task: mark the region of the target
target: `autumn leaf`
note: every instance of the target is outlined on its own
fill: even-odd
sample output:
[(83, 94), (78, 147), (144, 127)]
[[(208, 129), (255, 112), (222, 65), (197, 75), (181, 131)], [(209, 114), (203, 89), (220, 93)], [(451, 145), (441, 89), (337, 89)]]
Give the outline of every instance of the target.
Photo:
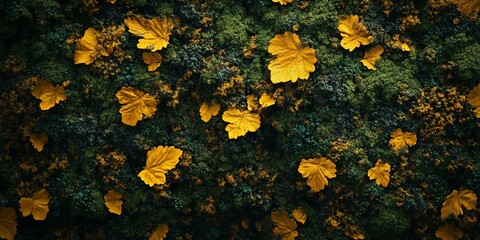
[(341, 20), (337, 28), (340, 32), (340, 35), (343, 37), (340, 44), (343, 48), (349, 50), (350, 52), (361, 45), (369, 45), (373, 37), (369, 33), (366, 27), (361, 23), (359, 23), (359, 19), (358, 15), (348, 15), (345, 19)]
[(296, 231), (297, 227), (296, 221), (292, 219), (287, 215), (289, 214), (279, 211), (275, 211), (271, 212), (271, 219), (275, 227), (274, 226), (273, 233), (276, 235), (280, 235), (282, 236), (282, 240), (293, 240), (298, 236), (298, 232)]
[(442, 240), (457, 240), (461, 239), (464, 235), (463, 231), (460, 228), (450, 224), (446, 223), (439, 227), (435, 234), (436, 237)]
[(297, 171), (302, 174), (303, 178), (307, 178), (307, 185), (311, 187), (314, 192), (318, 192), (324, 189), (324, 187), (328, 185), (328, 179), (335, 178), (336, 176), (336, 165), (331, 161), (324, 157), (319, 158), (307, 159), (302, 159), (302, 160)]
[(37, 99), (41, 100), (40, 107), (41, 110), (47, 110), (51, 108), (60, 102), (66, 100), (66, 96), (65, 91), (63, 86), (61, 85), (54, 86), (49, 80), (39, 79), (37, 84), (33, 87), (32, 91), (32, 95)]
[(147, 152), (147, 158), (146, 165), (142, 171), (138, 175), (145, 183), (151, 187), (156, 184), (164, 184), (166, 181), (166, 174), (168, 170), (174, 169), (176, 165), (179, 161), (180, 156), (182, 155), (183, 151), (172, 146), (168, 146), (164, 147), (163, 146), (159, 146)]
[(148, 71), (154, 71), (161, 65), (162, 59), (161, 55), (159, 53), (153, 52), (144, 52), (142, 55), (144, 63), (148, 65)]
[(306, 222), (307, 218), (307, 216), (305, 212), (302, 208), (298, 207), (292, 211), (292, 217), (298, 222), (304, 224)]
[(454, 190), (446, 199), (442, 205), (441, 214), (441, 219), (444, 220), (449, 216), (453, 214), (454, 216), (463, 215), (463, 207), (467, 210), (476, 209), (477, 197), (473, 191), (469, 190), (462, 190), (458, 191)]
[(345, 234), (352, 239), (356, 240), (360, 240), (365, 239), (365, 237), (364, 235), (358, 227), (359, 226), (353, 226), (351, 227), (353, 228), (346, 231), (345, 230)]
[(397, 151), (408, 146), (409, 147), (411, 147), (415, 145), (417, 140), (416, 134), (411, 132), (405, 132), (405, 133), (399, 128), (391, 134), (391, 138), (389, 141), (395, 151)]
[(480, 12), (480, 0), (449, 0), (453, 3), (457, 5), (457, 8), (459, 12), (465, 15), (469, 15), (475, 12)]
[(212, 117), (218, 115), (221, 106), (217, 103), (213, 103), (210, 105), (204, 102), (201, 106), (199, 110), (200, 116), (201, 116), (201, 120), (205, 122), (209, 122)]
[(104, 200), (105, 204), (110, 212), (119, 215), (121, 215), (122, 211), (122, 207), (123, 201), (120, 199), (123, 197), (120, 193), (113, 189), (111, 191), (110, 189), (104, 197)]
[(229, 109), (223, 113), (222, 118), (225, 122), (229, 123), (225, 129), (228, 133), (229, 139), (235, 139), (241, 136), (244, 136), (248, 132), (253, 132), (257, 131), (260, 127), (261, 120), (260, 116), (256, 113), (251, 112), (247, 110)]
[(366, 52), (362, 60), (361, 59), (361, 63), (369, 69), (372, 70), (377, 70), (377, 68), (375, 65), (376, 61), (377, 61), (381, 58), (380, 55), (384, 52), (384, 48), (382, 46), (378, 45), (377, 45)]
[(17, 230), (16, 213), (14, 209), (10, 208), (0, 208), (0, 238), (2, 239), (13, 240), (16, 234)]
[(474, 112), (477, 118), (480, 118), (480, 84), (479, 84), (473, 88), (469, 93), (467, 97), (468, 101), (468, 102), (471, 106), (475, 108)]
[(308, 79), (310, 73), (315, 71), (315, 64), (317, 61), (315, 54), (315, 50), (312, 48), (303, 48), (299, 37), (297, 34), (290, 32), (286, 32), (283, 34), (277, 34), (274, 38), (269, 41), (268, 52), (276, 56), (276, 59), (272, 60), (267, 68), (271, 71), (271, 80), (274, 84), (289, 81), (295, 82), (299, 79)]
[(382, 160), (378, 159), (374, 167), (370, 168), (368, 171), (368, 176), (371, 180), (375, 179), (378, 186), (387, 187), (389, 183), (390, 179), (390, 168), (391, 168), (389, 163), (382, 163)]
[(120, 104), (126, 104), (121, 107), (119, 111), (122, 115), (122, 122), (127, 125), (132, 126), (136, 126), (137, 122), (143, 119), (143, 116), (148, 117), (153, 116), (157, 109), (157, 103), (156, 99), (152, 96), (141, 91), (130, 87), (123, 87), (117, 92), (116, 96)]
[(161, 240), (165, 239), (168, 232), (168, 226), (165, 224), (159, 224), (156, 228), (152, 233), (150, 237), (149, 236), (149, 240)]
[(162, 21), (160, 18), (146, 19), (139, 16), (133, 16), (124, 20), (125, 24), (129, 27), (129, 32), (137, 36), (142, 37), (137, 44), (137, 48), (142, 49), (146, 49), (154, 52), (161, 49), (166, 47), (169, 43), (169, 39), (173, 28), (173, 21), (164, 17)]
[(258, 103), (257, 102), (257, 97), (256, 97), (253, 95), (248, 95), (247, 98), (247, 110), (250, 111), (254, 111), (258, 109), (259, 107)]
[(285, 5), (294, 1), (295, 0), (272, 0), (272, 2), (277, 2), (281, 4), (281, 5)]
[(259, 101), (259, 102), (263, 109), (264, 108), (274, 105), (276, 101), (275, 100), (273, 97), (266, 93), (263, 93), (260, 98)]
[(24, 217), (31, 215), (33, 215), (34, 220), (42, 220), (42, 221), (46, 219), (46, 216), (49, 211), (49, 209), (48, 204), (51, 198), (49, 194), (46, 190), (47, 189), (42, 189), (36, 192), (35, 192), (31, 198), (21, 198), (19, 202), (20, 208), (20, 213), (21, 211)]
[(96, 47), (98, 46), (98, 42), (97, 37), (98, 31), (93, 28), (89, 27), (85, 32), (83, 37), (77, 42), (74, 54), (74, 64), (79, 64), (84, 63), (88, 65), (94, 62), (95, 59), (94, 56), (96, 53)]
[(30, 141), (35, 149), (39, 152), (41, 152), (46, 144), (48, 143), (48, 135), (45, 133), (31, 133), (30, 137)]

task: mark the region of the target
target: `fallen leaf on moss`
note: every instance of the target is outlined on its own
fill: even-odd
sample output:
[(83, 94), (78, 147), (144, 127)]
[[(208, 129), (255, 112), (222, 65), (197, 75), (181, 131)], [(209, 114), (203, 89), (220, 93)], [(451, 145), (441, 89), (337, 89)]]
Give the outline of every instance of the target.
[(17, 230), (16, 213), (14, 209), (10, 208), (0, 208), (0, 238), (9, 240), (13, 240), (16, 234)]
[(115, 213), (113, 214), (121, 215), (122, 211), (122, 207), (123, 201), (121, 200), (123, 196), (118, 192), (116, 190), (112, 189), (111, 191), (110, 189), (104, 197), (104, 201), (110, 213)]
[(377, 45), (366, 52), (362, 60), (361, 59), (361, 63), (369, 69), (372, 70), (377, 70), (377, 68), (375, 65), (376, 61), (378, 61), (381, 57), (380, 55), (384, 52), (384, 48), (382, 46), (378, 45)]
[(157, 103), (156, 99), (152, 96), (141, 91), (130, 87), (123, 87), (115, 94), (120, 104), (124, 104), (119, 111), (122, 116), (122, 122), (127, 125), (132, 126), (136, 126), (137, 122), (143, 119), (143, 116), (149, 117), (153, 116), (157, 109)]
[(408, 146), (409, 147), (411, 147), (415, 145), (417, 140), (416, 134), (411, 132), (405, 132), (405, 133), (399, 128), (391, 134), (391, 138), (389, 141), (395, 151), (397, 151)]
[(142, 37), (137, 44), (137, 48), (142, 49), (146, 49), (154, 52), (161, 49), (166, 47), (169, 43), (171, 32), (173, 28), (173, 21), (165, 17), (162, 20), (158, 18), (148, 19), (138, 16), (133, 16), (124, 20), (125, 24), (129, 27), (129, 32), (137, 36)]
[(285, 5), (294, 1), (295, 0), (272, 0), (272, 2), (277, 2), (281, 4), (281, 5)]
[(31, 215), (33, 215), (34, 220), (45, 220), (48, 212), (49, 212), (49, 208), (48, 204), (51, 198), (49, 194), (46, 190), (47, 189), (42, 189), (36, 192), (35, 192), (31, 198), (23, 198), (19, 199), (20, 211), (24, 217)]
[(280, 235), (282, 236), (282, 240), (293, 240), (298, 236), (298, 232), (296, 231), (297, 227), (296, 221), (292, 219), (287, 215), (289, 214), (279, 211), (275, 211), (271, 212), (271, 219), (275, 227), (272, 232), (276, 235)]
[(467, 97), (468, 101), (468, 102), (471, 106), (475, 108), (474, 113), (478, 119), (479, 117), (480, 119), (480, 84), (479, 84), (473, 88), (469, 93)]
[(138, 175), (145, 183), (151, 187), (156, 184), (164, 184), (166, 181), (166, 174), (168, 170), (174, 169), (176, 165), (179, 161), (180, 156), (182, 155), (183, 151), (172, 146), (159, 146), (147, 152), (147, 158), (146, 165), (142, 171)]
[(34, 87), (32, 90), (32, 95), (37, 99), (41, 100), (40, 105), (40, 110), (47, 110), (51, 108), (60, 102), (66, 100), (66, 96), (65, 91), (63, 86), (61, 85), (54, 86), (49, 80), (39, 79), (38, 83)]
[(202, 121), (207, 122), (214, 116), (218, 115), (221, 106), (217, 103), (213, 103), (209, 106), (208, 104), (204, 102), (201, 106), (199, 110), (199, 111), (201, 118)]
[(306, 159), (302, 159), (302, 160), (297, 171), (302, 174), (303, 178), (307, 178), (307, 185), (311, 187), (314, 192), (318, 192), (324, 189), (324, 187), (328, 185), (328, 178), (336, 178), (336, 165), (331, 161), (324, 157), (320, 158)]
[(449, 0), (453, 3), (457, 5), (457, 8), (459, 12), (465, 15), (469, 15), (475, 12), (480, 12), (480, 0)]
[(376, 163), (374, 167), (373, 167), (368, 170), (368, 176), (370, 180), (374, 180), (375, 178), (377, 186), (387, 187), (389, 183), (390, 179), (390, 169), (391, 167), (389, 163), (382, 163), (382, 160), (378, 159)]
[(257, 97), (256, 99), (255, 95), (248, 95), (247, 98), (247, 110), (250, 111), (254, 111), (258, 109), (259, 107), (258, 103), (257, 102)]
[(31, 133), (30, 137), (30, 141), (35, 149), (39, 152), (41, 152), (46, 144), (48, 143), (48, 135), (45, 133)]
[(83, 63), (87, 65), (93, 63), (95, 59), (94, 56), (96, 52), (96, 47), (98, 46), (98, 42), (97, 37), (98, 31), (93, 28), (89, 27), (85, 32), (83, 37), (77, 42), (74, 54), (74, 64), (79, 64)]
[(457, 240), (461, 239), (464, 235), (462, 229), (453, 225), (446, 223), (439, 227), (435, 234), (436, 237), (442, 240)]
[(159, 224), (152, 233), (150, 237), (149, 236), (149, 240), (161, 240), (165, 239), (168, 232), (168, 226), (165, 224)]
[(253, 132), (257, 131), (260, 127), (261, 120), (260, 116), (256, 113), (251, 112), (247, 110), (229, 109), (223, 113), (222, 117), (223, 121), (229, 123), (225, 129), (228, 133), (229, 139), (235, 139), (241, 136), (244, 136), (248, 132)]
[(144, 52), (142, 55), (144, 63), (148, 65), (148, 71), (154, 71), (161, 65), (162, 59), (161, 55), (159, 53), (153, 52)]
[(260, 98), (259, 101), (259, 102), (263, 109), (264, 108), (274, 105), (276, 101), (275, 100), (273, 97), (266, 93), (263, 93)]
[(359, 23), (359, 19), (358, 15), (348, 15), (344, 19), (340, 21), (337, 28), (340, 32), (340, 35), (343, 37), (340, 44), (343, 48), (349, 50), (350, 52), (361, 45), (369, 45), (373, 37), (370, 34), (365, 26), (361, 23)]
[(303, 224), (305, 223), (307, 219), (307, 215), (306, 214), (302, 208), (298, 207), (292, 211), (292, 216), (296, 221), (301, 223)]
[(441, 214), (441, 219), (444, 220), (449, 216), (453, 214), (454, 216), (463, 215), (463, 207), (467, 210), (476, 209), (477, 197), (473, 191), (469, 190), (462, 190), (458, 191), (454, 190), (446, 199), (442, 205)]

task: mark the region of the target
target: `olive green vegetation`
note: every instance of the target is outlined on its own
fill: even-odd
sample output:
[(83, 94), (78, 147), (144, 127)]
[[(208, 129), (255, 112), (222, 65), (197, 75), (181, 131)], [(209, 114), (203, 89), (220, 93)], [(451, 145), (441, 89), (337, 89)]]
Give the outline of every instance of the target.
[[(480, 71), (480, 25), (478, 19), (461, 16), (454, 6), (446, 6), (436, 13), (426, 1), (392, 1), (393, 7), (387, 17), (382, 1), (295, 1), (284, 6), (267, 0), (188, 1), (184, 0), (150, 1), (117, 0), (114, 5), (106, 1), (2, 0), (0, 14), (0, 88), (1, 92), (0, 113), (0, 206), (17, 209), (18, 231), (15, 239), (145, 239), (159, 223), (169, 224), (167, 239), (275, 239), (269, 213), (275, 210), (290, 211), (301, 206), (309, 216), (305, 224), (298, 224), (298, 239), (350, 239), (345, 233), (357, 226), (367, 239), (433, 239), (440, 224), (440, 209), (447, 195), (457, 189), (469, 189), (480, 195), (479, 124), (468, 102), (462, 101), (464, 110), (456, 113), (454, 124), (447, 124), (443, 132), (426, 133), (427, 117), (410, 113), (423, 93), (435, 86), (441, 91), (452, 85), (463, 97), (478, 83)], [(114, 25), (121, 25), (128, 12), (148, 18), (162, 16), (178, 18), (167, 48), (159, 51), (164, 61), (156, 73), (149, 73), (141, 57), (143, 51), (136, 48), (138, 38), (125, 31), (120, 48), (133, 58), (116, 64), (120, 72), (107, 78), (95, 66), (73, 65), (74, 44), (67, 44), (68, 40), (79, 39), (88, 27), (100, 29)], [(267, 53), (268, 42), (274, 35), (295, 30), (304, 45), (315, 49), (318, 61), (308, 80), (272, 85), (267, 63), (274, 57)], [(263, 92), (276, 93), (282, 100), (261, 112), (260, 130), (234, 140), (229, 139), (220, 114), (233, 105), (246, 109), (246, 95), (260, 96)], [(176, 169), (167, 174), (167, 185), (150, 188), (136, 176), (145, 164), (147, 151), (159, 145), (174, 146), (185, 151)], [(122, 124), (116, 93), (122, 86), (130, 86), (155, 95), (159, 103), (156, 114), (132, 127)], [(312, 193), (297, 170), (301, 159), (325, 156), (336, 163), (337, 175), (321, 193)], [(373, 43), (350, 52), (340, 46), (341, 36), (336, 29), (339, 17), (357, 13), (375, 38)], [(39, 101), (31, 95), (30, 77), (45, 78), (58, 85), (69, 79), (71, 84), (66, 87), (67, 100), (46, 111), (39, 110)], [(52, 196), (47, 220), (40, 222), (20, 215), (17, 200), (45, 187)], [(480, 237), (480, 223), (471, 220), (478, 217), (478, 211), (474, 210), (445, 221), (464, 229), (466, 240)], [(407, 151), (394, 152), (388, 141), (396, 128), (417, 133), (418, 143)], [(367, 172), (380, 159), (392, 165), (390, 185), (385, 189), (367, 178)], [(123, 193), (123, 213), (119, 216), (109, 213), (102, 198), (111, 188)], [(377, 44), (386, 47), (376, 71), (369, 70), (360, 63), (365, 51)], [(198, 111), (203, 101), (221, 103), (221, 112), (207, 123), (201, 121)], [(29, 141), (29, 132), (46, 132), (50, 140), (41, 153), (34, 150)], [(388, 45), (395, 34), (409, 40), (415, 51), (403, 52)], [(416, 13), (421, 23), (404, 31), (401, 27), (402, 19)], [(127, 161), (116, 167), (111, 153), (124, 156)], [(241, 226), (242, 219), (250, 223), (247, 229)], [(98, 159), (108, 159), (104, 167)]]

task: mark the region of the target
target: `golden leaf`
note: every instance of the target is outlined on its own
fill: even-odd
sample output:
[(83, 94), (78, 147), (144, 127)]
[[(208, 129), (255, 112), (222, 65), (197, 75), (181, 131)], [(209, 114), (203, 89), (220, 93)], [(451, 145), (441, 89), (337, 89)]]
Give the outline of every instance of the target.
[(145, 183), (151, 187), (156, 184), (164, 184), (166, 181), (166, 174), (168, 170), (174, 169), (176, 165), (179, 161), (180, 156), (182, 155), (183, 151), (172, 146), (168, 146), (164, 147), (163, 146), (159, 146), (147, 152), (147, 158), (146, 165), (142, 171), (138, 175)]
[(362, 233), (360, 229), (358, 229), (358, 226), (353, 226), (352, 229), (345, 231), (345, 234), (352, 239), (356, 240), (360, 240), (365, 239), (365, 237), (363, 233)]
[(336, 178), (336, 165), (331, 161), (324, 157), (320, 158), (306, 159), (302, 159), (298, 169), (298, 172), (302, 174), (303, 178), (307, 178), (307, 185), (311, 187), (314, 192), (318, 192), (324, 189), (324, 187), (328, 185), (328, 178)]
[(272, 232), (276, 235), (280, 235), (282, 236), (282, 240), (293, 240), (298, 236), (298, 232), (296, 231), (297, 227), (296, 221), (292, 219), (287, 215), (289, 214), (279, 211), (275, 211), (271, 212), (271, 219), (275, 227)]
[(295, 82), (299, 79), (308, 79), (310, 73), (315, 71), (315, 64), (317, 61), (315, 54), (315, 50), (312, 48), (303, 48), (299, 37), (297, 34), (290, 32), (286, 32), (283, 34), (277, 34), (274, 38), (269, 41), (268, 52), (276, 56), (276, 59), (272, 60), (267, 68), (271, 71), (271, 80), (274, 84), (289, 81)]
[(74, 64), (79, 64), (84, 63), (87, 65), (91, 64), (96, 59), (92, 56), (96, 53), (96, 47), (98, 46), (98, 42), (97, 37), (98, 31), (93, 28), (89, 27), (85, 32), (83, 37), (77, 42), (74, 54)]
[(13, 240), (16, 234), (17, 230), (16, 213), (14, 209), (10, 208), (0, 208), (0, 238), (9, 240)]
[(281, 4), (281, 5), (285, 5), (294, 1), (295, 0), (272, 0), (272, 2), (277, 2)]
[(292, 211), (292, 215), (295, 220), (303, 224), (305, 223), (307, 219), (307, 215), (306, 214), (302, 208), (298, 207)]
[(406, 43), (402, 43), (400, 47), (402, 51), (411, 51), (411, 47)]
[(378, 45), (377, 45), (366, 52), (362, 60), (361, 59), (361, 63), (369, 69), (372, 70), (377, 70), (377, 68), (375, 65), (376, 61), (377, 61), (381, 58), (380, 55), (384, 52), (384, 48), (382, 46)]
[(35, 149), (39, 152), (41, 152), (46, 144), (48, 143), (48, 135), (45, 133), (31, 133), (30, 137), (30, 141)]
[(241, 136), (243, 136), (248, 132), (253, 132), (257, 131), (260, 127), (261, 119), (259, 115), (246, 110), (228, 109), (223, 113), (222, 117), (223, 121), (229, 123), (225, 129), (228, 133), (229, 139), (235, 139)]
[(130, 87), (123, 87), (115, 94), (120, 104), (126, 104), (121, 107), (119, 111), (122, 115), (122, 122), (127, 125), (132, 126), (136, 126), (137, 122), (143, 119), (143, 116), (148, 117), (153, 116), (157, 109), (157, 103), (156, 99), (152, 96), (141, 91)]
[(161, 55), (159, 53), (153, 52), (145, 52), (142, 54), (144, 63), (148, 65), (148, 71), (154, 71), (161, 65), (162, 59)]
[(467, 97), (468, 101), (468, 102), (471, 106), (475, 108), (474, 112), (477, 118), (480, 118), (480, 84), (479, 84), (473, 88), (469, 93)]
[(150, 237), (149, 236), (149, 240), (161, 240), (165, 239), (168, 232), (168, 226), (165, 224), (159, 224), (156, 228), (152, 233)]
[(275, 99), (266, 93), (263, 93), (260, 98), (259, 101), (260, 105), (264, 108), (274, 105), (276, 101), (275, 100)]
[(480, 0), (449, 0), (453, 3), (457, 5), (457, 8), (459, 12), (465, 15), (470, 15), (471, 13), (478, 12), (480, 11)]
[(120, 193), (113, 189), (111, 191), (110, 189), (104, 197), (104, 201), (110, 213), (115, 213), (113, 214), (121, 215), (122, 211), (122, 207), (123, 201), (120, 199), (123, 197)]
[(51, 198), (49, 194), (46, 190), (47, 189), (42, 189), (36, 192), (35, 192), (31, 198), (22, 198), (19, 200), (20, 210), (22, 213), (24, 217), (31, 215), (33, 215), (34, 220), (45, 220), (46, 216), (49, 211), (49, 209), (48, 204)]
[(389, 163), (382, 163), (382, 160), (378, 159), (374, 167), (370, 168), (368, 171), (368, 176), (371, 180), (375, 179), (378, 186), (387, 187), (389, 183), (390, 179), (390, 169), (391, 167)]
[(247, 110), (250, 111), (254, 111), (258, 109), (259, 107), (257, 103), (257, 98), (253, 95), (248, 95), (247, 98)]
[(457, 240), (461, 239), (464, 235), (462, 229), (453, 225), (446, 223), (439, 227), (435, 234), (436, 237), (442, 240)]
[(40, 100), (41, 100), (40, 107), (41, 110), (47, 110), (51, 108), (60, 102), (66, 100), (66, 96), (64, 88), (62, 85), (59, 85), (55, 86), (47, 80), (41, 79), (40, 78), (37, 84), (36, 84), (32, 90), (32, 95), (36, 98)]
[(173, 29), (173, 21), (164, 17), (162, 21), (160, 18), (146, 19), (139, 16), (133, 16), (124, 20), (125, 24), (129, 27), (129, 32), (137, 36), (142, 37), (137, 44), (137, 48), (142, 49), (146, 49), (154, 52), (161, 49), (166, 47), (169, 43), (169, 38), (171, 34), (171, 30)]
[(369, 34), (365, 26), (361, 23), (359, 23), (359, 19), (358, 15), (348, 15), (345, 19), (341, 20), (337, 28), (340, 32), (340, 34), (343, 38), (339, 44), (345, 49), (352, 51), (361, 45), (366, 45), (370, 44), (373, 37)]
[(389, 141), (395, 151), (397, 151), (408, 146), (411, 147), (415, 145), (417, 140), (416, 134), (411, 132), (405, 132), (405, 133), (399, 128), (391, 134), (391, 138)]
[(207, 122), (214, 116), (218, 115), (218, 114), (220, 110), (220, 104), (214, 103), (213, 103), (209, 106), (208, 104), (204, 102), (201, 106), (199, 110), (199, 111), (201, 118), (202, 121)]
[(444, 220), (449, 216), (453, 214), (454, 216), (463, 215), (463, 207), (467, 210), (476, 209), (477, 198), (474, 192), (470, 190), (462, 190), (458, 191), (454, 190), (446, 199), (442, 205), (441, 214), (441, 219)]

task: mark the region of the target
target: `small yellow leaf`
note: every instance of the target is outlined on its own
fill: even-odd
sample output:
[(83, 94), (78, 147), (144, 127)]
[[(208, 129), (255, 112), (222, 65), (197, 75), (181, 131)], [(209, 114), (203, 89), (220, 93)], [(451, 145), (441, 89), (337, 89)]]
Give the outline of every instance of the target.
[(273, 2), (277, 2), (281, 4), (281, 5), (285, 5), (294, 1), (295, 0), (272, 0)]
[(461, 228), (455, 226), (447, 223), (446, 223), (441, 226), (438, 229), (435, 233), (435, 236), (440, 239), (443, 240), (457, 240), (461, 239), (464, 235), (464, 233)]
[(149, 240), (161, 240), (165, 239), (168, 232), (168, 226), (165, 224), (159, 224), (156, 228), (152, 233), (150, 237), (149, 236)]
[(37, 84), (36, 84), (32, 90), (32, 95), (36, 98), (40, 100), (41, 100), (40, 107), (41, 110), (47, 110), (54, 106), (60, 102), (66, 100), (66, 96), (65, 91), (63, 86), (59, 85), (55, 86), (47, 80), (41, 79), (40, 78)]
[(361, 240), (365, 239), (365, 237), (363, 233), (362, 233), (360, 229), (358, 229), (358, 226), (353, 226), (353, 229), (351, 229), (347, 231), (345, 231), (345, 234), (352, 239), (357, 240)]
[(463, 207), (467, 210), (476, 209), (477, 197), (473, 191), (469, 190), (462, 190), (458, 191), (454, 190), (446, 199), (442, 205), (441, 214), (441, 219), (444, 220), (449, 216), (453, 214), (454, 216), (463, 215)]
[(10, 208), (0, 208), (0, 238), (9, 240), (13, 240), (16, 234), (17, 230), (16, 213), (14, 209)]
[(214, 103), (213, 103), (209, 106), (208, 104), (204, 102), (201, 106), (199, 110), (199, 111), (201, 118), (202, 121), (207, 122), (214, 116), (218, 115), (218, 114), (220, 110), (220, 104)]
[(248, 95), (247, 98), (247, 110), (250, 111), (254, 111), (258, 109), (259, 107), (257, 103), (257, 98), (253, 95)]
[(417, 140), (416, 134), (411, 132), (405, 132), (405, 133), (399, 128), (391, 134), (391, 138), (389, 141), (395, 151), (397, 151), (408, 146), (411, 147), (415, 145)]
[(468, 101), (468, 102), (471, 106), (475, 108), (474, 112), (477, 118), (480, 118), (480, 84), (479, 84), (473, 88), (469, 93), (467, 97)]
[(156, 99), (152, 96), (141, 91), (130, 87), (123, 87), (117, 92), (116, 96), (120, 104), (126, 104), (121, 107), (119, 111), (122, 115), (122, 122), (127, 125), (132, 126), (136, 126), (137, 122), (143, 119), (143, 116), (148, 117), (153, 116), (157, 109), (157, 103)]
[(298, 236), (298, 232), (296, 231), (297, 227), (296, 221), (292, 219), (287, 215), (289, 214), (279, 211), (273, 211), (271, 214), (271, 219), (275, 227), (272, 232), (276, 235), (280, 235), (282, 236), (282, 240), (293, 240)]
[(49, 194), (46, 190), (47, 189), (42, 189), (36, 192), (35, 192), (31, 198), (21, 198), (19, 202), (20, 207), (20, 211), (24, 217), (31, 215), (33, 215), (34, 220), (45, 220), (48, 212), (49, 212), (49, 209), (48, 204), (51, 198)]
[(324, 157), (320, 158), (306, 159), (302, 159), (302, 160), (297, 171), (302, 174), (303, 178), (307, 178), (307, 185), (311, 187), (314, 192), (318, 192), (324, 189), (324, 187), (328, 185), (328, 178), (336, 178), (336, 165), (331, 161)]
[(272, 60), (267, 68), (271, 71), (271, 80), (273, 84), (290, 81), (295, 82), (299, 79), (308, 79), (310, 73), (315, 71), (315, 64), (317, 61), (314, 48), (303, 48), (299, 37), (297, 34), (290, 32), (286, 32), (283, 34), (277, 34), (274, 38), (269, 41), (268, 52), (276, 56), (276, 59)]
[(139, 16), (133, 16), (124, 20), (125, 24), (129, 27), (129, 32), (137, 36), (142, 37), (137, 44), (137, 48), (142, 49), (146, 49), (154, 52), (161, 49), (166, 47), (169, 43), (171, 32), (173, 28), (173, 21), (164, 17), (162, 21), (160, 18), (146, 19)]
[(358, 15), (348, 15), (345, 19), (341, 20), (337, 28), (340, 32), (340, 35), (343, 37), (340, 44), (343, 48), (349, 50), (350, 52), (361, 45), (366, 45), (370, 44), (373, 37), (368, 32), (366, 27), (361, 23), (359, 23), (359, 19)]
[(48, 135), (45, 133), (31, 133), (30, 137), (30, 141), (35, 149), (39, 152), (41, 152), (46, 144), (48, 143)]
[(113, 189), (111, 191), (110, 189), (104, 197), (104, 200), (105, 204), (110, 212), (119, 215), (121, 215), (122, 211), (122, 207), (123, 201), (120, 199), (123, 197), (120, 193)]
[(292, 211), (292, 215), (294, 219), (298, 222), (302, 223), (303, 224), (305, 223), (307, 219), (307, 215), (306, 214), (302, 208), (298, 207)]
[(96, 29), (89, 27), (85, 32), (83, 37), (77, 43), (74, 54), (74, 64), (79, 64), (84, 63), (87, 65), (91, 64), (95, 60), (94, 56), (96, 52), (96, 48), (98, 45), (97, 35), (98, 33)]
[(401, 46), (401, 50), (404, 51), (411, 51), (411, 50), (410, 46), (406, 43), (402, 43)]
[(168, 170), (174, 169), (176, 165), (179, 161), (180, 156), (182, 155), (183, 151), (172, 146), (168, 146), (164, 147), (163, 146), (159, 146), (147, 152), (147, 158), (146, 165), (142, 171), (138, 175), (145, 183), (151, 187), (156, 184), (164, 184), (166, 181), (166, 174)]
[(376, 61), (377, 61), (381, 58), (380, 55), (384, 52), (384, 48), (382, 46), (378, 45), (377, 45), (366, 52), (362, 60), (361, 61), (364, 66), (371, 70), (377, 70), (377, 68), (375, 65)]
[(225, 129), (228, 133), (229, 139), (235, 139), (241, 136), (243, 136), (248, 132), (253, 132), (257, 131), (260, 127), (261, 119), (259, 115), (251, 112), (247, 110), (229, 109), (223, 113), (222, 118), (225, 122), (229, 123)]
[(390, 169), (391, 167), (389, 163), (382, 163), (382, 160), (378, 159), (374, 167), (370, 168), (368, 171), (368, 176), (371, 180), (375, 179), (378, 186), (387, 187), (389, 183), (390, 179)]
[(275, 99), (266, 93), (263, 93), (260, 98), (259, 101), (260, 105), (264, 108), (271, 106), (275, 104)]
[(145, 52), (142, 54), (144, 63), (148, 65), (148, 71), (154, 71), (161, 65), (162, 59), (161, 55), (159, 53), (153, 52)]

